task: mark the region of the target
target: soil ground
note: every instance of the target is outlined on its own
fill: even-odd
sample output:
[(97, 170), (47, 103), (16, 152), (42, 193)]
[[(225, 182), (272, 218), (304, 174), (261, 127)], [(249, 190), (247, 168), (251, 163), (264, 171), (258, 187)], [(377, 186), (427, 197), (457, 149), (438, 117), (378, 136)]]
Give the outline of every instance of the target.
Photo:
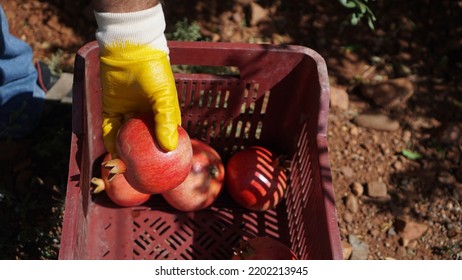
[[(341, 236), (347, 258), (388, 259), (462, 259), (462, 126), (462, 1), (445, 0), (373, 1), (369, 3), (377, 18), (374, 31), (362, 23), (353, 27), (349, 22), (350, 11), (334, 0), (320, 1), (237, 0), (233, 1), (196, 0), (190, 1), (168, 0), (165, 6), (167, 33), (172, 34), (177, 23), (186, 20), (190, 25), (199, 26), (201, 40), (304, 45), (318, 51), (326, 60), (330, 77), (332, 95), (347, 94), (347, 99), (331, 105), (328, 131), (329, 151)], [(20, 141), (2, 141), (0, 147), (1, 170), (0, 175), (0, 259), (56, 259), (59, 246), (60, 230), (67, 175), (71, 113), (69, 105), (49, 104), (41, 125), (33, 135)], [(80, 46), (94, 39), (95, 23), (89, 1), (40, 0), (1, 1), (9, 21), (11, 32), (31, 45), (35, 59), (47, 62), (56, 71), (72, 72), (74, 55)], [(381, 84), (401, 77), (400, 83), (412, 86), (406, 97), (392, 95), (397, 91), (387, 88), (382, 96), (389, 96), (394, 103), (382, 103), (378, 94), (367, 95), (364, 89), (373, 84)], [(385, 115), (400, 125), (384, 130), (383, 123), (374, 129), (358, 122), (356, 117), (366, 113)], [(379, 193), (384, 184), (385, 192)]]

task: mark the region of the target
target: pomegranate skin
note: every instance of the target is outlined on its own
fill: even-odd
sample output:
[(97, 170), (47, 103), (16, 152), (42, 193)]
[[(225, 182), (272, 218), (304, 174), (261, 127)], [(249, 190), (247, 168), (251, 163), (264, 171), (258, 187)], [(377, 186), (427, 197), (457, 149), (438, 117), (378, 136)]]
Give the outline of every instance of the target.
[(252, 211), (265, 211), (275, 208), (282, 200), (287, 187), (287, 176), (285, 171), (279, 164), (278, 158), (272, 151), (260, 146), (253, 146), (237, 152), (231, 156), (226, 165), (225, 175), (225, 183), (226, 189), (234, 201), (243, 207)]
[[(149, 200), (151, 195), (149, 194), (142, 193), (134, 189), (126, 180), (124, 174), (119, 174), (113, 177), (111, 181), (108, 180), (109, 172), (107, 168), (101, 167), (101, 175), (104, 182), (105, 187), (104, 189), (109, 198), (116, 204), (123, 207), (128, 207), (137, 206), (142, 204)], [(105, 157), (103, 161), (111, 160), (111, 156), (109, 152)]]
[(146, 113), (130, 118), (119, 130), (116, 143), (118, 155), (125, 164), (127, 168), (124, 174), (127, 180), (134, 188), (140, 192), (152, 194), (158, 194), (174, 188), (181, 184), (187, 177), (192, 165), (192, 148), (189, 136), (185, 130), (180, 126), (178, 126), (178, 145), (175, 150), (167, 152), (160, 147), (156, 140), (154, 129), (154, 119), (152, 113)]
[(163, 198), (173, 207), (180, 211), (187, 212), (202, 210), (209, 206), (217, 199), (223, 188), (224, 174), (225, 170), (220, 155), (210, 146), (204, 142), (196, 139), (191, 139), (191, 143), (193, 148), (193, 157), (191, 170), (187, 178), (177, 187), (162, 193)]

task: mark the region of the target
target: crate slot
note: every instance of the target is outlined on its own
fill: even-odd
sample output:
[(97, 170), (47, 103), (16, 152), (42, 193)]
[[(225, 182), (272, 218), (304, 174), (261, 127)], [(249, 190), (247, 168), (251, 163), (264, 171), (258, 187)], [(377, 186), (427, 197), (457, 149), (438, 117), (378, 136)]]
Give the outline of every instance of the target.
[(146, 250), (146, 246), (142, 244), (142, 243), (139, 239), (135, 239), (134, 241), (137, 246), (144, 251)]
[(174, 250), (176, 250), (180, 245), (181, 247), (181, 243), (180, 243), (175, 239), (173, 235), (170, 235), (167, 239), (167, 240), (169, 243), (170, 247)]

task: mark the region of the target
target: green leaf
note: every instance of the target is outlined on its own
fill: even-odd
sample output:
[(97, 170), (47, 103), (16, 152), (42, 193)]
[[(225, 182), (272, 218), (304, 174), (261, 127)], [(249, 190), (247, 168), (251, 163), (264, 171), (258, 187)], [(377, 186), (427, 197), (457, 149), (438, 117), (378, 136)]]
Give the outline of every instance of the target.
[(369, 8), (365, 2), (368, 2), (368, 0), (362, 0), (364, 1), (356, 0), (338, 0), (340, 4), (349, 9), (351, 9), (356, 10), (351, 14), (350, 23), (352, 25), (356, 25), (364, 18), (366, 18), (367, 22), (368, 25), (370, 29), (374, 30), (374, 21), (376, 21), (376, 18), (374, 14), (370, 8)]
[(453, 100), (453, 104), (461, 109), (462, 109), (462, 102), (457, 100)]
[(374, 24), (374, 20), (370, 18), (368, 18), (368, 25), (371, 30), (374, 30), (375, 28)]
[(358, 5), (356, 3), (350, 0), (339, 0), (340, 3), (344, 6), (348, 8), (354, 8)]
[(361, 12), (361, 14), (365, 14), (366, 13), (368, 9), (366, 5), (362, 3), (358, 2), (358, 6)]
[(351, 24), (353, 25), (357, 25), (360, 19), (360, 15), (359, 17), (355, 12), (354, 14), (352, 14), (350, 21)]
[(421, 158), (422, 156), (422, 155), (416, 152), (411, 151), (406, 149), (403, 149), (401, 153), (407, 158), (412, 160), (416, 160)]

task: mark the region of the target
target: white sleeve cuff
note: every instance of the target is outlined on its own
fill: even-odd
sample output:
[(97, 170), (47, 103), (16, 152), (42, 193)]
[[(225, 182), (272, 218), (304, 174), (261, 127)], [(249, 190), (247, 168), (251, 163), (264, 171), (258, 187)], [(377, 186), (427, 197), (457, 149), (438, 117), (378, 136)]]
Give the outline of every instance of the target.
[(148, 45), (160, 50), (164, 51), (168, 54), (169, 52), (166, 38), (164, 33), (166, 25), (162, 6), (160, 3), (153, 7), (145, 10), (133, 12), (121, 13), (107, 13), (95, 12), (95, 16), (98, 26), (96, 33), (96, 38), (99, 44), (99, 47), (103, 49), (105, 46), (113, 44), (123, 44), (126, 42), (133, 44)]

